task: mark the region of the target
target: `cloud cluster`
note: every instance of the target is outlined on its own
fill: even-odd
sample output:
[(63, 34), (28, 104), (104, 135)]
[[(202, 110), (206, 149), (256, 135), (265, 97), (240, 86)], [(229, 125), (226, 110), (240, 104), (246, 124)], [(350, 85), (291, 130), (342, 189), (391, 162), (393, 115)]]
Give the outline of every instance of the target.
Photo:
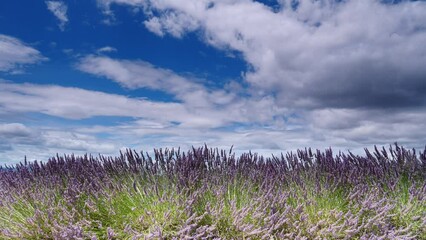
[(424, 80), (426, 76), (426, 44), (426, 1), (404, 1), (394, 4), (373, 0), (356, 0), (342, 1), (320, 0), (300, 0), (296, 1), (282, 0), (277, 10), (258, 2), (246, 0), (167, 0), (159, 1), (97, 0), (107, 6), (114, 3), (134, 7), (144, 6), (145, 13), (150, 19), (146, 20), (145, 26), (154, 33), (161, 36), (168, 34), (179, 38), (188, 31), (202, 31), (205, 42), (221, 49), (229, 48), (241, 52), (248, 63), (252, 66), (252, 70), (247, 72), (245, 80), (251, 84), (253, 92), (259, 94), (275, 94), (278, 105), (305, 108), (394, 108), (425, 105), (426, 101)]
[[(220, 147), (236, 146), (238, 151), (253, 150), (268, 154), (308, 146), (316, 148), (332, 147), (342, 150), (354, 150), (375, 144), (384, 145), (397, 141), (410, 147), (421, 148), (426, 141), (426, 84), (426, 1), (400, 1), (392, 4), (388, 1), (366, 0), (337, 1), (333, 0), (279, 0), (277, 6), (271, 7), (256, 1), (241, 0), (96, 0), (105, 14), (114, 18), (111, 6), (115, 4), (142, 10), (148, 20), (142, 24), (155, 35), (181, 38), (188, 32), (197, 31), (202, 41), (223, 51), (239, 51), (249, 67), (244, 74), (244, 84), (230, 81), (217, 89), (207, 85), (205, 79), (185, 76), (142, 60), (118, 59), (102, 55), (116, 49), (111, 47), (100, 48), (97, 55), (87, 55), (79, 59), (76, 66), (79, 70), (118, 84), (126, 90), (147, 89), (164, 92), (173, 97), (171, 101), (164, 102), (54, 85), (22, 84), (0, 81), (0, 114), (21, 114), (34, 112), (76, 121), (94, 117), (127, 117), (131, 119), (112, 126), (97, 126), (71, 127), (68, 131), (42, 126), (27, 126), (17, 122), (0, 124), (0, 144), (0, 151), (9, 151), (15, 145), (31, 145), (30, 139), (38, 139), (38, 145), (59, 152), (68, 150), (110, 153), (121, 147), (133, 147), (146, 150), (156, 147), (177, 146), (188, 147), (205, 143)], [(43, 58), (39, 52), (14, 38), (0, 35), (0, 71), (15, 71), (20, 65), (40, 62)]]
[(180, 106), (184, 107), (190, 115), (184, 120), (179, 120), (180, 124), (192, 127), (197, 126), (207, 128), (222, 127), (227, 124), (235, 122), (244, 123), (259, 123), (266, 124), (276, 117), (282, 115), (287, 109), (275, 107), (272, 98), (268, 96), (255, 97), (249, 98), (243, 98), (230, 86), (223, 89), (215, 89), (209, 88), (202, 84), (202, 79), (193, 79), (181, 76), (168, 69), (158, 68), (147, 62), (138, 60), (133, 60), (135, 61), (115, 59), (107, 57), (90, 55), (81, 59), (77, 66), (81, 70), (99, 76), (107, 78), (118, 83), (125, 88), (133, 89), (144, 88), (161, 91), (172, 95)]
[[(8, 157), (7, 161), (15, 162), (22, 159), (23, 155), (33, 158), (46, 159), (57, 152), (64, 153), (74, 152), (79, 153), (87, 152), (109, 154), (113, 154), (121, 147), (134, 147), (140, 149), (151, 149), (153, 145), (157, 147), (168, 146), (179, 146), (188, 148), (192, 145), (199, 145), (205, 143), (224, 147), (238, 135), (240, 139), (240, 146), (245, 146), (243, 139), (250, 139), (244, 131), (231, 138), (232, 133), (222, 127), (231, 127), (233, 123), (248, 124), (254, 123), (253, 119), (263, 123), (269, 122), (268, 114), (274, 113), (271, 103), (266, 100), (262, 100), (258, 102), (241, 101), (226, 106), (226, 111), (216, 109), (213, 102), (207, 106), (199, 107), (194, 99), (196, 107), (189, 102), (159, 102), (88, 90), (52, 85), (42, 85), (25, 83), (21, 84), (2, 81), (0, 85), (0, 112), (9, 116), (36, 113), (43, 115), (57, 117), (74, 121), (95, 117), (106, 117), (110, 116), (127, 117), (131, 119), (112, 126), (90, 125), (84, 127), (67, 125), (65, 129), (60, 126), (44, 126), (42, 122), (30, 127), (20, 123), (7, 123), (0, 126), (1, 150)], [(205, 91), (197, 82), (193, 85)], [(264, 140), (256, 144), (260, 146), (266, 144)], [(183, 79), (189, 86), (191, 81)], [(167, 70), (159, 69), (160, 73)], [(105, 137), (95, 137), (99, 135)]]
[(0, 72), (17, 73), (22, 72), (25, 65), (37, 63), (47, 59), (42, 56), (40, 52), (16, 38), (0, 34)]
[(163, 146), (168, 144), (173, 145), (177, 142), (183, 144), (210, 142), (222, 145), (237, 143), (244, 149), (294, 149), (301, 146), (305, 146), (354, 148), (374, 144), (389, 144), (389, 141), (398, 141), (420, 149), (422, 144), (426, 141), (426, 137), (422, 131), (426, 126), (426, 107), (421, 107), (405, 109), (397, 108), (385, 108), (381, 109), (367, 108), (336, 108), (332, 107), (312, 109), (294, 108), (281, 108), (273, 97), (243, 96), (232, 90), (215, 89), (209, 89), (199, 81), (181, 76), (170, 70), (156, 67), (146, 62), (138, 60), (131, 61), (95, 56), (88, 56), (81, 59), (78, 65), (80, 70), (115, 81), (127, 89), (146, 88), (167, 92), (172, 95), (190, 112), (199, 116), (206, 116), (210, 121), (198, 126), (196, 121), (178, 126), (174, 125), (159, 125), (155, 122), (138, 121), (123, 128), (127, 132), (132, 133), (126, 137), (154, 135), (164, 137), (156, 139), (157, 144)]
[[(238, 152), (251, 150), (267, 155), (308, 146), (321, 149), (333, 146), (333, 149), (359, 151), (364, 147), (375, 144), (384, 145), (396, 139), (402, 144), (420, 149), (426, 138), (423, 132), (426, 126), (426, 108), (388, 112), (388, 110), (321, 109), (310, 111), (280, 112), (271, 108), (272, 102), (257, 103), (246, 99), (237, 101), (239, 105), (228, 105), (220, 111), (216, 111), (212, 105), (198, 112), (191, 108), (190, 103), (156, 102), (100, 92), (51, 85), (21, 84), (2, 82), (0, 86), (0, 112), (5, 112), (9, 114), (40, 113), (44, 115), (70, 119), (77, 122), (82, 119), (100, 116), (126, 116), (130, 119), (110, 125), (102, 125), (102, 121), (97, 125), (86, 125), (46, 126), (42, 125), (28, 126), (21, 123), (13, 123), (0, 124), (0, 151), (9, 158), (1, 161), (17, 162), (25, 155), (32, 159), (45, 159), (57, 153), (80, 153), (89, 152), (93, 153), (114, 154), (122, 147), (130, 147), (138, 149), (149, 150), (153, 147), (181, 147), (185, 149), (206, 143), (211, 146), (227, 148), (234, 144)], [(268, 116), (272, 110), (275, 116)], [(278, 121), (282, 116), (285, 121)], [(277, 122), (270, 121), (276, 117)]]
[(65, 30), (65, 26), (68, 22), (69, 20), (67, 14), (68, 7), (67, 6), (64, 2), (60, 1), (47, 1), (45, 2), (46, 4), (48, 9), (59, 21), (58, 27), (59, 27), (61, 31), (64, 31)]
[[(252, 99), (268, 99), (264, 107), (274, 107), (276, 111), (258, 122), (261, 128), (251, 127), (247, 134), (263, 132), (264, 136), (274, 136), (282, 150), (296, 143), (311, 145), (329, 144), (335, 146), (355, 147), (370, 144), (389, 144), (392, 140), (420, 148), (426, 140), (426, 136), (423, 132), (426, 120), (426, 64), (426, 8), (426, 1), (392, 1), (360, 0), (337, 1), (333, 0), (279, 0), (277, 6), (271, 7), (256, 1), (246, 0), (151, 0), (147, 1), (127, 0), (97, 0), (108, 10), (112, 4), (124, 5), (142, 10), (148, 19), (143, 23), (147, 29), (159, 36), (169, 35), (179, 38), (191, 31), (197, 31), (204, 42), (221, 50), (239, 51), (250, 66), (243, 77), (248, 85), (243, 98), (239, 95), (222, 106), (225, 111), (239, 109), (232, 104), (243, 101), (256, 102)], [(96, 73), (93, 63), (85, 62), (93, 68), (84, 70), (111, 79), (127, 87), (145, 87), (163, 90), (178, 96), (179, 92), (166, 88), (166, 82), (175, 82), (183, 86), (189, 82), (161, 69), (155, 72), (161, 77), (155, 77), (148, 71), (144, 70), (132, 77), (131, 72), (145, 68), (144, 64), (119, 60), (122, 67), (119, 74), (101, 70)], [(237, 122), (263, 108), (257, 107), (241, 114)], [(279, 128), (280, 124), (269, 120), (284, 118), (285, 128)], [(141, 79), (144, 72), (149, 79), (164, 79), (151, 82)], [(234, 135), (223, 134), (231, 139), (239, 134), (234, 131)], [(292, 143), (286, 140), (285, 134), (292, 137)], [(178, 97), (187, 105), (191, 102)], [(241, 142), (248, 143), (247, 136)], [(202, 99), (208, 99), (205, 94)]]

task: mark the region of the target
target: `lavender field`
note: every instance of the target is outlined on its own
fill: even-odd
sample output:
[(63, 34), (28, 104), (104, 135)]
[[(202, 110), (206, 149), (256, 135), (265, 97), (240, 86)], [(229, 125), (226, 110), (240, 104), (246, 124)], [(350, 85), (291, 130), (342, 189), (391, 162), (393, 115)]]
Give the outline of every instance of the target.
[(324, 152), (307, 149), (268, 158), (250, 153), (237, 156), (229, 150), (210, 149), (206, 146), (186, 152), (171, 149), (155, 150), (154, 156), (129, 150), (118, 157), (94, 156), (56, 156), (45, 162), (25, 162), (11, 168), (3, 167), (0, 172), (0, 239), (426, 239), (426, 149), (420, 153), (395, 145), (385, 149), (376, 149), (373, 153), (367, 150), (363, 156), (357, 156), (350, 153), (333, 153), (331, 149)]

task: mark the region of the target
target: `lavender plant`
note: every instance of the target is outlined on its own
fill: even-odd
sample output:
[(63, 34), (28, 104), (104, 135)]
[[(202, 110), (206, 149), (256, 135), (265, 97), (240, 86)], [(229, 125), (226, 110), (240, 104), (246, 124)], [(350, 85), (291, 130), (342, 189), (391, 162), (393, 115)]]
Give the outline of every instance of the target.
[(12, 167), (0, 167), (0, 239), (426, 239), (426, 149), (418, 154), (414, 150), (408, 150), (395, 144), (387, 150), (375, 148), (375, 152), (365, 151), (365, 156), (341, 153), (336, 155), (329, 149), (324, 152), (307, 149), (267, 158), (249, 152), (237, 157), (230, 151), (212, 149), (205, 146), (187, 152), (171, 149), (155, 150), (153, 156), (128, 150), (115, 157), (85, 155), (81, 156), (70, 155), (53, 157), (46, 162), (24, 162)]

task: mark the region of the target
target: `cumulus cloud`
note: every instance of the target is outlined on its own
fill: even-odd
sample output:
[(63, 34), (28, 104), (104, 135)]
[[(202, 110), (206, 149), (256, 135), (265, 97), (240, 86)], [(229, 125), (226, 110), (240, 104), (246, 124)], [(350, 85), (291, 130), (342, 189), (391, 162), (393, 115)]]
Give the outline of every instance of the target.
[(30, 64), (34, 64), (46, 60), (39, 51), (29, 46), (18, 39), (13, 37), (0, 34), (0, 71), (4, 72), (13, 73), (19, 73), (23, 71), (23, 66)]
[(61, 31), (64, 31), (65, 30), (65, 26), (68, 22), (69, 21), (68, 19), (67, 12), (68, 8), (66, 4), (64, 2), (60, 1), (48, 1), (44, 2), (46, 3), (48, 10), (52, 12), (52, 13), (59, 21), (58, 27), (59, 27)]
[[(256, 95), (248, 95), (242, 96), (232, 90), (209, 89), (199, 81), (181, 76), (170, 70), (156, 67), (146, 62), (138, 60), (131, 61), (95, 56), (86, 56), (77, 64), (80, 70), (115, 81), (124, 87), (132, 89), (143, 88), (154, 89), (172, 94), (186, 109), (195, 114), (203, 116), (210, 120), (205, 124), (197, 119), (180, 125), (159, 123), (145, 120), (121, 127), (119, 132), (126, 135), (123, 139), (130, 139), (134, 136), (140, 136), (138, 140), (147, 138), (150, 143), (156, 142), (155, 146), (172, 146), (178, 143), (188, 146), (201, 144), (205, 142), (217, 146), (231, 145), (237, 143), (240, 150), (255, 149), (265, 151), (293, 150), (301, 146), (309, 146), (323, 148), (331, 146), (345, 150), (360, 150), (367, 145), (376, 144), (389, 144), (392, 140), (418, 148), (422, 148), (421, 143), (426, 142), (426, 136), (422, 133), (426, 120), (426, 108), (412, 109), (372, 109), (336, 108), (332, 107), (312, 109), (288, 108), (280, 107), (272, 96), (260, 98)], [(212, 119), (221, 119), (220, 124), (216, 125), (217, 129), (208, 128), (212, 123)], [(154, 140), (149, 137), (156, 136)]]
[[(248, 87), (243, 89), (248, 97), (239, 97), (225, 104), (224, 111), (247, 105), (241, 102), (250, 102), (254, 99), (268, 99), (264, 105), (251, 108), (252, 112), (241, 112), (243, 117), (263, 108), (274, 107), (273, 113), (258, 121), (263, 129), (274, 129), (274, 133), (266, 131), (265, 136), (273, 136), (280, 141), (286, 142), (282, 134), (288, 134), (296, 139), (309, 139), (305, 145), (329, 144), (335, 146), (360, 146), (368, 144), (387, 144), (391, 141), (397, 141), (421, 148), (426, 139), (423, 133), (426, 108), (425, 82), (426, 76), (426, 19), (426, 1), (394, 1), (356, 0), (341, 1), (329, 0), (279, 0), (277, 6), (271, 7), (257, 1), (243, 0), (151, 0), (147, 1), (113, 0), (107, 4), (120, 4), (143, 9), (147, 19), (144, 23), (147, 29), (159, 36), (169, 35), (179, 38), (191, 31), (197, 31), (204, 42), (224, 51), (233, 50), (239, 51), (244, 59), (250, 66), (243, 75)], [(117, 76), (104, 76), (117, 81), (119, 75), (133, 79), (128, 68), (123, 68)], [(285, 118), (285, 127), (279, 129), (280, 124), (270, 120)], [(171, 79), (165, 75), (160, 75), (160, 79)], [(297, 116), (294, 122), (291, 116)], [(170, 92), (178, 96), (178, 92)]]
[(395, 4), (371, 0), (330, 1), (326, 0), (319, 1), (305, 0), (294, 1), (286, 0), (280, 1), (280, 9), (273, 9), (258, 2), (244, 0), (228, 1), (208, 0), (123, 1), (108, 1), (109, 4), (118, 3), (134, 7), (145, 3), (148, 19), (145, 23), (146, 27), (157, 35), (169, 34), (178, 38), (189, 31), (199, 30), (204, 33), (204, 41), (218, 48), (228, 48), (242, 52), (245, 60), (252, 66), (252, 70), (247, 72), (245, 80), (251, 84), (254, 93), (265, 94), (275, 93), (278, 105), (304, 108), (352, 108), (363, 107), (372, 108), (417, 106), (426, 104), (424, 80), (426, 76), (426, 46), (421, 43), (426, 42), (426, 2), (405, 1)]
[[(162, 103), (74, 88), (32, 84), (18, 84), (3, 82), (0, 86), (0, 111), (14, 115), (36, 112), (57, 117), (77, 120), (97, 116), (127, 116), (131, 119), (111, 125), (94, 125), (68, 124), (66, 130), (59, 126), (29, 126), (19, 123), (10, 123), (0, 124), (0, 149), (8, 158), (1, 161), (15, 162), (22, 160), (24, 155), (31, 159), (46, 159), (56, 153), (72, 153), (81, 154), (85, 152), (109, 154), (116, 154), (121, 147), (129, 147), (149, 151), (154, 147), (181, 147), (185, 149), (206, 143), (210, 146), (228, 148), (233, 144), (238, 153), (250, 150), (268, 155), (288, 151), (307, 146), (322, 149), (332, 146), (336, 150), (361, 152), (364, 147), (374, 144), (387, 145), (389, 140), (397, 139), (401, 144), (421, 149), (426, 137), (422, 134), (425, 127), (426, 109), (387, 112), (383, 110), (320, 109), (303, 113), (299, 112), (297, 116), (291, 116), (291, 112), (284, 113), (270, 108), (274, 104), (269, 101), (259, 102), (247, 100), (228, 105), (220, 111), (209, 110), (201, 111), (194, 111), (184, 103)], [(274, 116), (287, 118), (284, 127), (270, 120)], [(233, 117), (235, 122), (230, 121), (229, 116)]]
[[(204, 144), (226, 148), (234, 144), (239, 151), (252, 150), (267, 154), (304, 147), (323, 148), (331, 146), (336, 149), (358, 151), (373, 144), (386, 145), (396, 141), (409, 147), (422, 148), (425, 142), (426, 104), (425, 86), (426, 72), (426, 1), (399, 1), (395, 4), (388, 4), (389, 1), (363, 0), (336, 1), (332, 0), (279, 0), (279, 6), (272, 8), (259, 2), (246, 0), (97, 0), (106, 15), (114, 17), (111, 6), (120, 5), (143, 10), (147, 20), (143, 23), (147, 29), (159, 36), (169, 35), (179, 38), (195, 30), (204, 42), (219, 49), (238, 51), (250, 66), (244, 74), (244, 87), (233, 87), (233, 82), (216, 89), (207, 87), (204, 80), (185, 76), (140, 60), (116, 59), (99, 55), (89, 55), (80, 59), (76, 67), (82, 71), (113, 81), (130, 91), (141, 88), (165, 92), (174, 97), (172, 102), (158, 102), (74, 88), (29, 84), (0, 83), (0, 112), (15, 113), (36, 112), (75, 120), (97, 116), (125, 116), (133, 119), (113, 126), (91, 126), (79, 128), (76, 135), (50, 130), (50, 137), (56, 140), (45, 144), (51, 146), (63, 138), (70, 138), (57, 149), (93, 149), (97, 142), (106, 150), (119, 146), (148, 150), (154, 147), (188, 147)], [(112, 142), (93, 138), (93, 134), (107, 134)], [(0, 144), (6, 150), (11, 143)]]
[[(129, 89), (146, 88), (166, 92), (172, 95), (190, 112), (198, 116), (204, 116), (204, 120), (196, 119), (187, 121), (180, 125), (170, 124), (171, 120), (166, 124), (149, 124), (145, 121), (139, 121), (129, 127), (125, 127), (131, 134), (145, 136), (149, 135), (162, 136), (156, 139), (157, 144), (163, 146), (174, 142), (192, 144), (206, 142), (225, 145), (234, 141), (246, 147), (250, 146), (256, 149), (294, 149), (298, 146), (311, 146), (326, 147), (330, 146), (345, 147), (365, 146), (367, 144), (387, 144), (391, 141), (396, 141), (420, 148), (421, 143), (426, 141), (426, 137), (422, 132), (426, 120), (425, 109), (377, 109), (337, 108), (333, 107), (312, 109), (290, 108), (284, 108), (277, 104), (277, 100), (271, 96), (259, 98), (256, 94), (243, 97), (233, 90), (209, 89), (199, 81), (179, 75), (170, 70), (156, 67), (149, 63), (138, 60), (124, 60), (95, 56), (85, 56), (77, 65), (80, 70), (112, 80)], [(212, 129), (212, 126), (228, 130), (221, 131)], [(212, 125), (213, 118), (217, 120), (216, 125)]]

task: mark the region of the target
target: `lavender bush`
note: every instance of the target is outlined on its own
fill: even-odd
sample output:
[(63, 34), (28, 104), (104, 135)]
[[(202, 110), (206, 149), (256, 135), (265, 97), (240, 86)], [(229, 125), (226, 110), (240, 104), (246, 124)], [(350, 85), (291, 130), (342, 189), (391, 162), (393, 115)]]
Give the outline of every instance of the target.
[(129, 150), (117, 157), (95, 156), (57, 156), (44, 163), (35, 161), (21, 163), (12, 168), (0, 167), (0, 239), (426, 239), (426, 149), (420, 154), (395, 145), (388, 150), (376, 148), (374, 152), (365, 151), (365, 156), (356, 156), (350, 153), (334, 155), (330, 149), (323, 152), (306, 149), (284, 155), (265, 158), (256, 154), (246, 153), (238, 157), (231, 151), (210, 149), (206, 146), (186, 152), (171, 150), (155, 150), (154, 156)]

